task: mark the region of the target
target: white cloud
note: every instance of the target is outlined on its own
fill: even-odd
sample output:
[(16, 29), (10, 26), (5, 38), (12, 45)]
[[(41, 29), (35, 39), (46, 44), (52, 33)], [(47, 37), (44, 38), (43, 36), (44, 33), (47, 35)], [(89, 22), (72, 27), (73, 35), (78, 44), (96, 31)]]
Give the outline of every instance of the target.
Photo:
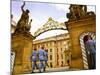
[(61, 11), (69, 12), (68, 8), (69, 8), (70, 5), (60, 4), (49, 4), (52, 6), (56, 8)]
[(65, 17), (58, 18), (56, 21), (60, 22), (59, 23), (63, 22), (68, 21), (67, 17), (63, 16)]
[[(71, 5), (59, 4), (49, 4), (56, 8), (60, 11), (65, 11), (66, 13), (69, 12), (69, 6)], [(95, 6), (89, 5), (87, 5), (87, 9), (88, 11), (92, 11), (97, 12), (95, 10)]]

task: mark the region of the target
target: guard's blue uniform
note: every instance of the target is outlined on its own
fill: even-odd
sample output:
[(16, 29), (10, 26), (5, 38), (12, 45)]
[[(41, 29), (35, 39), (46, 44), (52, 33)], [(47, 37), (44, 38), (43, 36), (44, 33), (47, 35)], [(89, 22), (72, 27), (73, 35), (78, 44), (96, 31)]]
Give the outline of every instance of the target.
[(48, 54), (45, 50), (44, 54), (45, 58), (44, 56), (45, 66), (45, 67), (48, 66), (49, 68), (48, 62), (47, 64), (48, 58)]
[(90, 52), (89, 57), (89, 59), (91, 59), (90, 63), (89, 66), (90, 64), (89, 68), (91, 69), (95, 69), (96, 67), (96, 42), (92, 40), (88, 40), (85, 45), (86, 47), (86, 51)]
[(45, 55), (44, 60), (47, 61), (48, 61), (48, 54), (45, 50), (44, 55)]
[(44, 55), (45, 51), (42, 49), (41, 49), (38, 51), (40, 64), (39, 65), (39, 69), (40, 73), (42, 68), (43, 70), (45, 66), (44, 63)]
[(88, 40), (86, 43), (86, 50), (91, 52), (92, 53), (96, 53), (96, 46), (94, 41), (92, 40)]
[(32, 66), (33, 72), (36, 66), (36, 68), (38, 68), (37, 65), (37, 63), (36, 63), (38, 59), (37, 55), (38, 57), (38, 52), (37, 51), (33, 51), (32, 55), (31, 56), (31, 61), (33, 62)]

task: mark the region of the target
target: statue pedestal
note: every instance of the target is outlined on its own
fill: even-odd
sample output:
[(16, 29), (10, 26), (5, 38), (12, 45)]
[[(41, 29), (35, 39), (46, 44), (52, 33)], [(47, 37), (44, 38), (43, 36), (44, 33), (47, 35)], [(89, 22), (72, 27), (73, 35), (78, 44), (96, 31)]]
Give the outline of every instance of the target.
[(70, 50), (72, 55), (71, 60), (70, 67), (76, 69), (84, 69), (83, 57), (82, 56), (82, 51), (80, 43), (80, 35), (85, 32), (94, 32), (95, 34), (96, 30), (96, 26), (95, 15), (92, 16), (91, 14), (91, 16), (83, 18), (83, 19), (72, 21), (68, 21), (68, 24), (67, 22), (68, 26), (67, 24), (68, 30), (70, 35), (71, 47), (70, 49), (72, 50)]
[(30, 33), (24, 32), (26, 33), (17, 33), (12, 35), (12, 40), (11, 41), (12, 47), (12, 51), (15, 52), (15, 60), (14, 65), (13, 74), (21, 74), (22, 73), (31, 71), (31, 65), (30, 58), (32, 50), (33, 37)]

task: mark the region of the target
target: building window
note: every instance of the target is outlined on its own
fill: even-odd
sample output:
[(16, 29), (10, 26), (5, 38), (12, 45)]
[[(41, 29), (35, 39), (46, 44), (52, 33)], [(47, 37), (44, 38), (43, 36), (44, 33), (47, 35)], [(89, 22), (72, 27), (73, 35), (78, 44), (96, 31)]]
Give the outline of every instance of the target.
[(49, 42), (48, 45), (49, 47)]
[(63, 59), (63, 54), (61, 54), (61, 58)]
[(62, 60), (61, 66), (63, 67), (63, 62)]
[(50, 47), (52, 44), (52, 42), (50, 42)]
[(52, 55), (50, 55), (50, 60), (52, 60)]
[(57, 54), (58, 52), (58, 47), (57, 49)]
[(45, 43), (45, 47), (48, 47), (48, 43)]
[(62, 47), (61, 50), (62, 52)]
[(57, 45), (57, 42), (55, 41), (54, 40), (54, 45), (58, 46)]
[(50, 67), (52, 68), (52, 63), (50, 63)]
[(57, 60), (59, 60), (59, 55), (57, 53)]
[(52, 49), (50, 49), (50, 52), (52, 52)]
[(48, 49), (46, 49), (47, 54), (48, 53)]

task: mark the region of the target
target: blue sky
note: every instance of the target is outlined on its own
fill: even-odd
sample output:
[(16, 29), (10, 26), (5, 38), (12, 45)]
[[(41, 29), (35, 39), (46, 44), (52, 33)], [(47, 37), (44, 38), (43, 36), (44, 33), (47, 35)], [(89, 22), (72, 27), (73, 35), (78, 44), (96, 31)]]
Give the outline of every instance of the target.
[[(44, 24), (46, 23), (49, 17), (51, 17), (56, 21), (63, 22), (67, 21), (66, 14), (67, 13), (69, 12), (69, 5), (67, 4), (58, 4), (44, 3), (29, 2), (26, 2), (26, 4), (24, 8), (24, 9), (28, 9), (30, 10), (30, 14), (28, 15), (30, 15), (30, 19), (33, 19), (32, 23), (31, 27), (32, 25), (31, 29), (31, 33), (34, 34), (34, 32)], [(23, 3), (22, 1), (12, 1), (11, 4), (11, 15), (12, 13), (14, 17), (13, 20), (15, 20), (17, 23), (20, 18), (22, 11), (21, 13), (21, 8), (20, 8)], [(58, 34), (67, 33), (67, 31), (59, 30), (51, 30), (53, 31), (49, 31), (44, 33), (37, 37), (37, 39), (43, 39), (45, 37), (53, 36), (57, 34), (58, 36)], [(95, 7), (93, 6), (88, 6), (88, 11), (95, 11)]]

